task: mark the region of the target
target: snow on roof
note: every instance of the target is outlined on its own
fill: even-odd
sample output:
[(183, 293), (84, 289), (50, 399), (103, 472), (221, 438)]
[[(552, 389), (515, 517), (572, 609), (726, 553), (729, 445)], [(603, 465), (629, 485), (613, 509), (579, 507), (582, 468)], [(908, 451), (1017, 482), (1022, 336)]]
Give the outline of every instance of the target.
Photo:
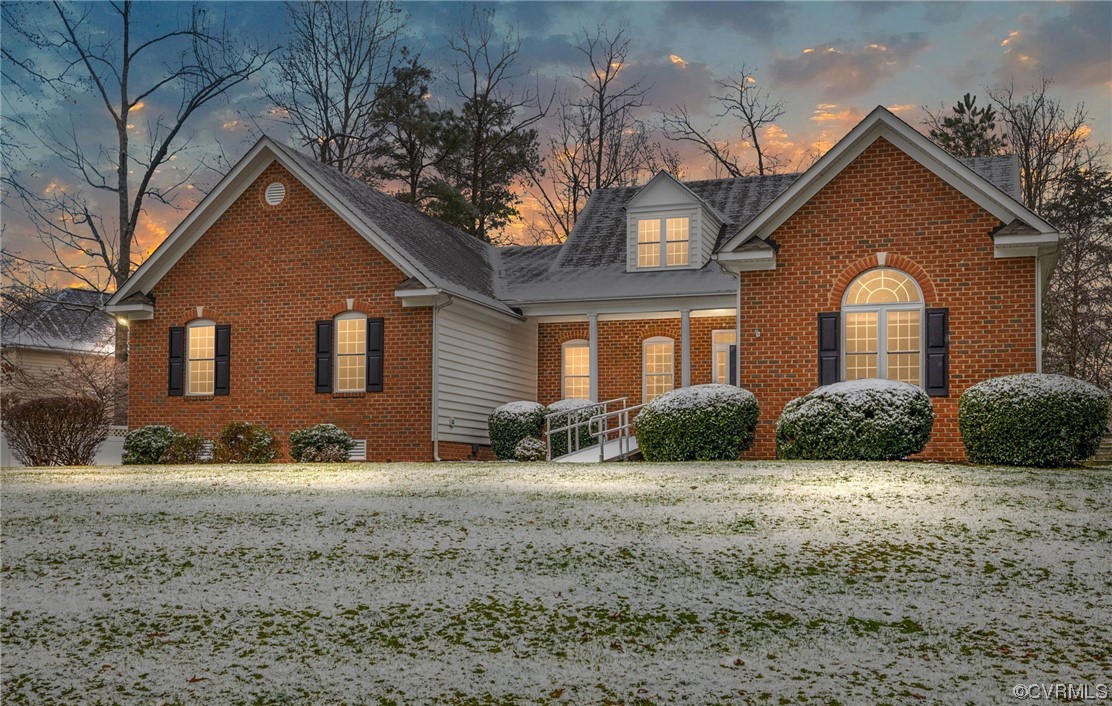
[(5, 347), (105, 354), (114, 352), (115, 318), (99, 309), (111, 295), (86, 289), (70, 288), (45, 297), (0, 320), (0, 339)]

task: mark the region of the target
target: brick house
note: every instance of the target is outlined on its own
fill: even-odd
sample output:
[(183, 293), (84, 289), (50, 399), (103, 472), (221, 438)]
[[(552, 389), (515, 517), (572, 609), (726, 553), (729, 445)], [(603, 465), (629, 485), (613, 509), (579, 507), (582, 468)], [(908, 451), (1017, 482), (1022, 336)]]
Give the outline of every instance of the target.
[(160, 423), (211, 436), (230, 420), (257, 421), (283, 434), (316, 422), (334, 422), (366, 442), (369, 460), (461, 459), (487, 454), (486, 416), (496, 405), (515, 399), (620, 398), (635, 405), (674, 387), (713, 382), (738, 383), (756, 393), (763, 413), (752, 457), (773, 457), (775, 421), (785, 403), (823, 383), (883, 376), (922, 385), (933, 398), (938, 422), (924, 457), (956, 460), (963, 456), (956, 424), (956, 400), (967, 386), (989, 377), (1041, 369), (1040, 301), (1059, 238), (1053, 227), (1020, 204), (1018, 163), (1011, 157), (956, 160), (880, 106), (804, 174), (681, 182), (662, 172), (643, 186), (594, 192), (566, 244), (500, 248), (487, 245), (265, 137), (258, 142), (108, 303), (107, 310), (130, 319), (131, 426)]

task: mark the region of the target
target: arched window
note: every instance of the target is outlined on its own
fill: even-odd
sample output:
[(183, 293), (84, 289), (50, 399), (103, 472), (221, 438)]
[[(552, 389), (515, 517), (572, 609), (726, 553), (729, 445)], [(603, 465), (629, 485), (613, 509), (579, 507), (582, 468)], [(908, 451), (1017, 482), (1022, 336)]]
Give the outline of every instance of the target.
[(361, 312), (348, 311), (335, 317), (335, 371), (334, 392), (364, 392), (367, 388), (366, 380), (367, 366), (367, 315)]
[(876, 268), (859, 275), (847, 288), (843, 302), (843, 380), (879, 378), (906, 382), (917, 385), (922, 385), (923, 298), (917, 283), (905, 273), (889, 268)]
[(642, 400), (645, 404), (658, 396), (674, 388), (674, 340), (666, 337), (653, 337), (643, 341), (643, 389)]
[(562, 346), (562, 398), (590, 399), (590, 357), (588, 341), (580, 339), (566, 341)]
[(186, 377), (186, 390), (188, 395), (213, 395), (215, 391), (215, 369), (216, 347), (215, 322), (205, 319), (196, 319), (186, 325), (186, 348), (187, 354)]

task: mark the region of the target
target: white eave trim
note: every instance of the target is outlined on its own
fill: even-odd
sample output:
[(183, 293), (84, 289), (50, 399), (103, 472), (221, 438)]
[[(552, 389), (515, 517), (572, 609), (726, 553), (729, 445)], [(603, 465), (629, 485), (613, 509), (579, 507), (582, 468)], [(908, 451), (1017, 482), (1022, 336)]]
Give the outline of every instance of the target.
[(1057, 249), (1059, 238), (1058, 233), (1040, 233), (1036, 234), (1000, 235), (994, 236), (994, 257), (998, 259), (1020, 257), (1035, 257), (1051, 253)]
[(936, 145), (883, 107), (878, 106), (817, 162), (741, 230), (720, 248), (720, 252), (733, 250), (753, 237), (767, 238), (804, 204), (824, 187), (878, 138), (884, 138), (1005, 224), (1017, 218), (1043, 233), (1054, 233), (1052, 226)]
[(757, 250), (749, 250), (741, 252), (719, 252), (714, 257), (724, 271), (734, 274), (742, 272), (776, 270), (776, 252), (770, 248)]
[(111, 314), (125, 317), (128, 321), (147, 320), (154, 319), (154, 308), (153, 304), (133, 303), (130, 304), (110, 304), (105, 306), (104, 310)]

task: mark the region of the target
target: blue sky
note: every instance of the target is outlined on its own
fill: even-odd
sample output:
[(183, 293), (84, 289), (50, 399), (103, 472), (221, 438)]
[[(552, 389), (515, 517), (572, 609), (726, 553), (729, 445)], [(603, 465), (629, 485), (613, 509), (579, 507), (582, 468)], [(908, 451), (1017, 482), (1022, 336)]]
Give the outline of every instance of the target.
[[(756, 69), (759, 81), (787, 104), (787, 113), (767, 142), (791, 158), (829, 147), (876, 105), (885, 105), (916, 126), (926, 108), (950, 105), (968, 90), (986, 101), (986, 88), (1012, 82), (1022, 91), (1046, 75), (1055, 81), (1053, 92), (1067, 104), (1085, 101), (1091, 117), (1089, 125), (1095, 139), (1112, 143), (1112, 3), (941, 2), (637, 3), (504, 2), (494, 4), (498, 22), (521, 33), (523, 70), (531, 71), (544, 87), (570, 87), (569, 74), (579, 69), (574, 35), (602, 23), (612, 32), (623, 25), (634, 46), (624, 76), (653, 85), (642, 117), (651, 122), (664, 110), (684, 103), (695, 116), (710, 121), (715, 82), (744, 65)], [(191, 146), (162, 176), (187, 173), (198, 159), (221, 151), (234, 162), (257, 138), (260, 127), (281, 140), (290, 135), (271, 119), (257, 80), (226, 102), (212, 106), (192, 123)], [(4, 113), (23, 112), (34, 120), (77, 125), (84, 140), (105, 141), (103, 111), (89, 94), (70, 104), (47, 96), (35, 103), (4, 87)], [(454, 2), (402, 3), (411, 20), (408, 43), (435, 66), (444, 66), (449, 58), (445, 43), (467, 7)], [(281, 45), (287, 32), (284, 6), (278, 2), (212, 3), (209, 9), (245, 38)], [(141, 229), (141, 248), (149, 251), (186, 213), (152, 203)], [(19, 215), (6, 210), (5, 247), (36, 251)], [(138, 9), (151, 23), (168, 20), (187, 7), (177, 3), (140, 3)], [(73, 182), (57, 164), (44, 159), (37, 174), (41, 189)], [(187, 209), (219, 176), (203, 169), (179, 205)], [(684, 147), (685, 168), (692, 179), (712, 175), (705, 159)], [(146, 120), (169, 107), (156, 101), (144, 108)], [(49, 6), (35, 6), (28, 11), (50, 22)]]

